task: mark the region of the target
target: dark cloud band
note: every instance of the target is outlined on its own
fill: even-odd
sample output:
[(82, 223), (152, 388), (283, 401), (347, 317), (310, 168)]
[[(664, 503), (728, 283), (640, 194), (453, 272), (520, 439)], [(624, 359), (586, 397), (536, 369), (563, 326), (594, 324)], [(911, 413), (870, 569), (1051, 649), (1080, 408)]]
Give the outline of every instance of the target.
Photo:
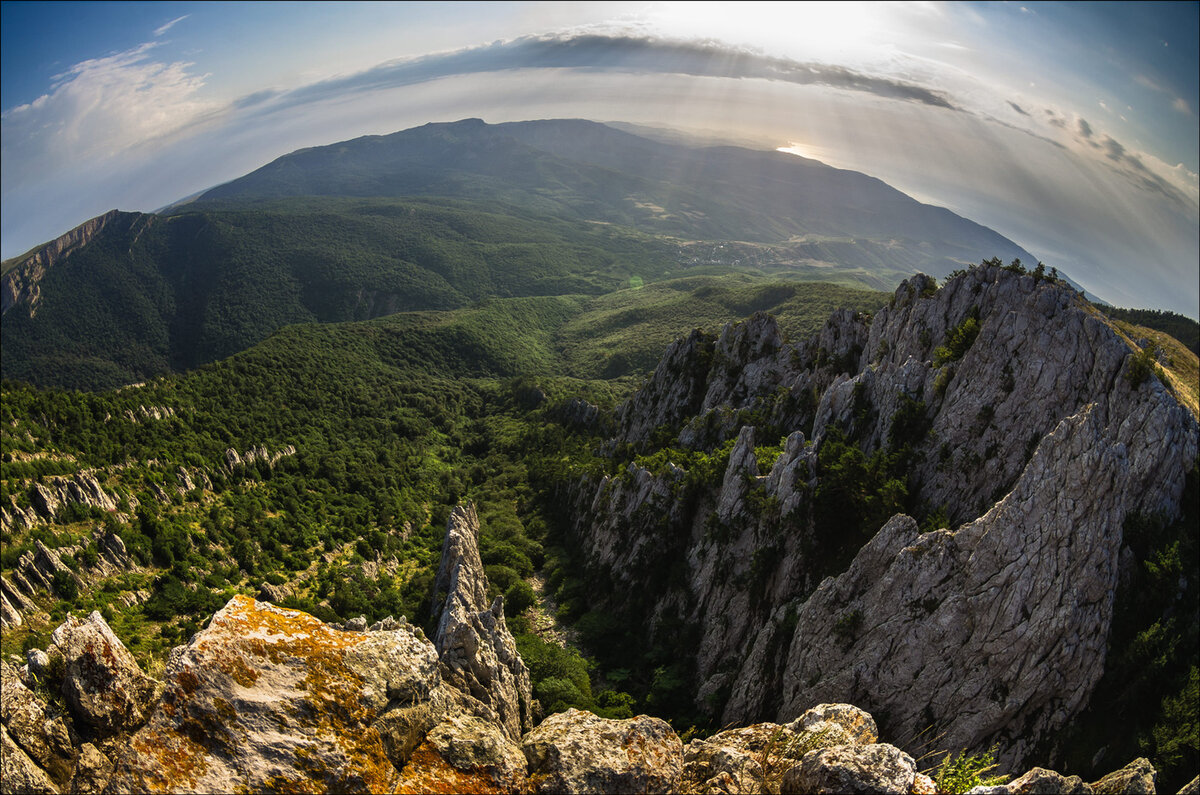
[(958, 111), (944, 94), (918, 85), (867, 74), (840, 66), (801, 62), (742, 50), (714, 42), (673, 42), (645, 37), (590, 35), (528, 37), (408, 60), (386, 63), (354, 75), (327, 80), (280, 94), (262, 93), (239, 99), (238, 107), (261, 106), (264, 111), (305, 104), (350, 93), (406, 86), (451, 76), (533, 68), (562, 68), (631, 74), (675, 74), (742, 79), (762, 79), (804, 85), (811, 84), (856, 91)]

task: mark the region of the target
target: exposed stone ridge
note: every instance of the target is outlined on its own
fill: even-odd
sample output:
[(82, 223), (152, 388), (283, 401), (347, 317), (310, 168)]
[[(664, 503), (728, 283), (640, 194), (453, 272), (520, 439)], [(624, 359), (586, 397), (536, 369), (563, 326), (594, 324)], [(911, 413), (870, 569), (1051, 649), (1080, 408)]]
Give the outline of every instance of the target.
[(75, 250), (89, 242), (111, 222), (119, 217), (125, 216), (132, 219), (142, 217), (138, 214), (123, 213), (117, 210), (112, 210), (87, 221), (52, 241), (27, 254), (0, 278), (0, 314), (7, 313), (11, 307), (19, 303), (28, 303), (32, 315), (40, 296), (40, 282), (47, 270)]
[(445, 594), (434, 642), (440, 656), (447, 682), (470, 696), (480, 717), (498, 722), (510, 738), (516, 740), (532, 726), (532, 691), (528, 670), (516, 649), (515, 642), (505, 623), (502, 596), (489, 604), (487, 597), (488, 584), (478, 550), (479, 522), (473, 505), (455, 507), (449, 517), (439, 570), (435, 582), (435, 595)]
[(301, 612), (274, 607), (239, 595), (216, 614), (208, 627), (172, 654), (164, 674), (168, 685), (160, 707), (148, 725), (131, 738), (129, 752), (118, 761), (109, 792), (220, 792), (278, 790), (384, 792), (394, 787), (398, 775), (380, 732), (373, 725), (392, 704), (404, 707), (428, 699), (439, 678), (433, 648), (407, 627), (389, 632), (361, 633), (338, 631)]
[[(21, 556), (5, 577), (0, 577), (0, 627), (5, 628), (19, 626), (23, 621), (22, 615), (40, 611), (33, 599), (40, 594), (58, 594), (53, 581), (56, 576), (68, 578), (82, 586), (85, 577), (91, 579), (110, 576), (135, 568), (120, 537), (114, 533), (97, 528), (90, 537), (86, 537), (78, 543), (54, 549), (47, 548), (40, 540), (35, 540), (35, 547)], [(82, 554), (83, 550), (94, 541), (96, 554), (94, 560)], [(62, 559), (69, 554), (78, 565), (79, 574), (64, 563)]]
[[(887, 712), (890, 730), (903, 736), (937, 722), (954, 744), (981, 749), (998, 741), (1014, 766), (1082, 709), (1102, 672), (1126, 517), (1133, 513), (1175, 516), (1200, 439), (1196, 418), (1153, 376), (1141, 384), (1128, 378), (1134, 348), (1069, 287), (992, 265), (972, 269), (939, 289), (923, 274), (908, 280), (873, 318), (837, 312), (814, 341), (782, 344), (772, 319), (763, 315), (724, 330), (708, 355), (699, 331), (671, 346), (652, 378), (621, 408), (618, 441), (637, 445), (674, 436), (679, 447), (708, 451), (734, 439), (720, 486), (688, 491), (689, 474), (674, 463), (655, 473), (631, 463), (624, 475), (582, 481), (575, 493), (575, 536), (593, 573), (616, 583), (613, 600), (633, 591), (650, 598), (648, 626), (667, 613), (698, 627), (696, 704), (724, 703), (723, 724), (782, 719), (812, 701), (850, 701)], [(909, 502), (945, 510), (951, 529), (923, 535), (908, 517), (892, 518), (850, 564), (830, 571), (814, 550), (840, 527), (815, 528), (812, 517), (819, 451), (836, 427), (867, 454), (909, 444)], [(766, 473), (759, 472), (760, 446), (776, 444), (783, 435), (783, 452)], [(745, 424), (748, 409), (761, 427)]]
[(265, 446), (253, 446), (244, 453), (240, 453), (231, 447), (225, 451), (226, 468), (231, 470), (239, 466), (249, 466), (257, 462), (273, 467), (282, 458), (288, 456), (295, 455), (297, 449), (292, 445), (287, 445), (277, 451), (268, 451)]
[(32, 484), (32, 510), (21, 510), (11, 503), (0, 511), (0, 526), (7, 530), (30, 527), (38, 521), (52, 521), (65, 506), (73, 504), (88, 508), (96, 508), (108, 512), (115, 512), (118, 506), (116, 500), (103, 488), (93, 471), (83, 471), (71, 475), (47, 477)]

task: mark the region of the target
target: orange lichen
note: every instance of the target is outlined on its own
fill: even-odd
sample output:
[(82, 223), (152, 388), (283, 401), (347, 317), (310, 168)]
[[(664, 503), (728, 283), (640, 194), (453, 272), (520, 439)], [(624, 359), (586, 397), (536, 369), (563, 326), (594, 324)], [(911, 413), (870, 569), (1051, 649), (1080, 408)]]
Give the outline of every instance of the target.
[(416, 749), (402, 772), (401, 779), (394, 792), (400, 794), (439, 793), (478, 793), (482, 795), (493, 795), (515, 791), (520, 788), (513, 786), (516, 782), (498, 781), (496, 776), (485, 767), (473, 767), (467, 770), (461, 770), (448, 764), (432, 744), (426, 741)]

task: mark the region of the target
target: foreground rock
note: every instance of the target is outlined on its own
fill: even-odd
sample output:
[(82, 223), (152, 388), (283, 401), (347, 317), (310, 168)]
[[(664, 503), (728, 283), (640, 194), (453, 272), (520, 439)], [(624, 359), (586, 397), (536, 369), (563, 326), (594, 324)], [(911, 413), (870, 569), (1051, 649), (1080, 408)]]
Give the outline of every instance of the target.
[(277, 790), (283, 788), (354, 792), (378, 792), (393, 789), (398, 775), (375, 723), (392, 706), (409, 706), (428, 697), (438, 680), (436, 655), (431, 645), (408, 629), (376, 633), (340, 632), (301, 612), (272, 607), (241, 596), (234, 598), (188, 646), (173, 652), (165, 674), (168, 684), (160, 710), (130, 742), (131, 753), (121, 758), (108, 789), (125, 792), (216, 792)]
[(65, 664), (63, 691), (74, 713), (102, 736), (132, 731), (145, 722), (161, 691), (162, 683), (144, 675), (131, 654), (115, 635), (98, 612), (93, 612), (83, 621), (70, 617), (51, 635), (52, 652), (61, 653)]
[(825, 793), (852, 795), (878, 793), (892, 795), (908, 795), (913, 785), (917, 771), (912, 757), (892, 745), (891, 744), (842, 745), (807, 753), (799, 765), (791, 767), (784, 775), (781, 787), (784, 792)]
[(667, 722), (647, 716), (624, 720), (604, 719), (584, 711), (572, 709), (551, 716), (524, 738), (522, 744), (529, 767), (531, 790), (536, 793), (575, 793), (586, 794), (662, 793), (674, 791), (680, 779), (682, 764), (682, 744)]

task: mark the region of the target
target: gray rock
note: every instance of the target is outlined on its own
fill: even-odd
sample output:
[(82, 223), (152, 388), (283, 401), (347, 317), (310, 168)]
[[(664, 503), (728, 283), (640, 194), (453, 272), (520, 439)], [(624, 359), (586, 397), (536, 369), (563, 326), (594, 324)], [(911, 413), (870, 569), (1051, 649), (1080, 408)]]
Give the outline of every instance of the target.
[(1015, 780), (1006, 784), (993, 786), (978, 786), (968, 791), (968, 795), (1092, 795), (1092, 789), (1077, 776), (1068, 777), (1051, 770), (1035, 767)]
[(376, 722), (392, 709), (412, 709), (421, 698), (431, 698), (439, 683), (436, 655), (432, 645), (408, 629), (367, 634), (333, 630), (311, 616), (238, 596), (231, 600), (189, 644), (172, 653), (165, 672), (168, 688), (150, 722), (133, 736), (108, 785), (108, 791), (131, 793), (163, 788), (174, 792), (255, 791), (285, 788), (302, 791), (391, 792), (400, 778)]
[(837, 704), (820, 704), (808, 710), (787, 727), (794, 732), (799, 733), (832, 724), (841, 727), (849, 738), (848, 743), (857, 744), (872, 744), (878, 741), (878, 732), (873, 716), (852, 704)]
[(1093, 792), (1097, 795), (1154, 795), (1156, 788), (1157, 771), (1147, 758), (1137, 758), (1120, 770), (1112, 772), (1090, 785)]
[(604, 719), (587, 712), (571, 709), (551, 716), (522, 739), (522, 747), (528, 763), (530, 789), (535, 793), (610, 793), (617, 795), (628, 793), (662, 793), (675, 791), (681, 776), (682, 748), (679, 738), (666, 722), (645, 715), (625, 720)]
[(853, 743), (852, 738), (841, 725), (825, 721), (815, 721), (794, 731), (793, 727), (770, 723), (765, 723), (723, 731), (708, 738), (690, 741), (684, 748), (681, 789), (685, 791), (747, 793), (779, 793), (783, 774), (812, 750)]
[(15, 744), (5, 728), (0, 725), (0, 778), (5, 792), (55, 795), (61, 791), (46, 774), (20, 747)]
[(783, 775), (781, 791), (787, 793), (840, 793), (846, 795), (861, 793), (886, 793), (898, 795), (908, 795), (914, 783), (916, 772), (914, 761), (908, 754), (888, 744), (868, 744), (839, 746), (808, 752), (800, 763), (789, 768)]
[(22, 682), (16, 670), (6, 662), (0, 661), (0, 717), (7, 732), (6, 736), (22, 750), (23, 756), (36, 766), (59, 788), (65, 788), (71, 777), (77, 756), (74, 731), (69, 717), (55, 713)]
[(520, 747), (506, 736), (497, 725), (468, 714), (450, 715), (429, 731), (421, 745), (417, 747), (404, 767), (395, 793), (464, 792), (521, 792), (525, 787), (527, 762)]
[(1200, 792), (1200, 776), (1197, 776), (1182, 788), (1177, 795), (1195, 795)]
[(435, 594), (445, 594), (434, 643), (439, 655), (445, 681), (469, 697), (478, 717), (498, 722), (511, 740), (516, 741), (532, 726), (532, 691), (528, 670), (516, 649), (515, 641), (505, 625), (502, 597), (489, 605), (487, 594), (488, 583), (478, 551), (479, 521), (473, 505), (455, 507), (449, 518), (439, 571), (435, 581)]
[(69, 791), (76, 795), (98, 795), (102, 793), (112, 774), (114, 766), (111, 760), (91, 743), (85, 742), (80, 746), (79, 755), (74, 774), (70, 782)]
[(70, 617), (51, 634), (52, 646), (64, 656), (65, 671), (62, 689), (75, 716), (102, 735), (132, 731), (145, 722), (162, 689), (162, 683), (143, 674), (134, 658), (115, 635), (99, 613), (94, 611), (83, 621)]

